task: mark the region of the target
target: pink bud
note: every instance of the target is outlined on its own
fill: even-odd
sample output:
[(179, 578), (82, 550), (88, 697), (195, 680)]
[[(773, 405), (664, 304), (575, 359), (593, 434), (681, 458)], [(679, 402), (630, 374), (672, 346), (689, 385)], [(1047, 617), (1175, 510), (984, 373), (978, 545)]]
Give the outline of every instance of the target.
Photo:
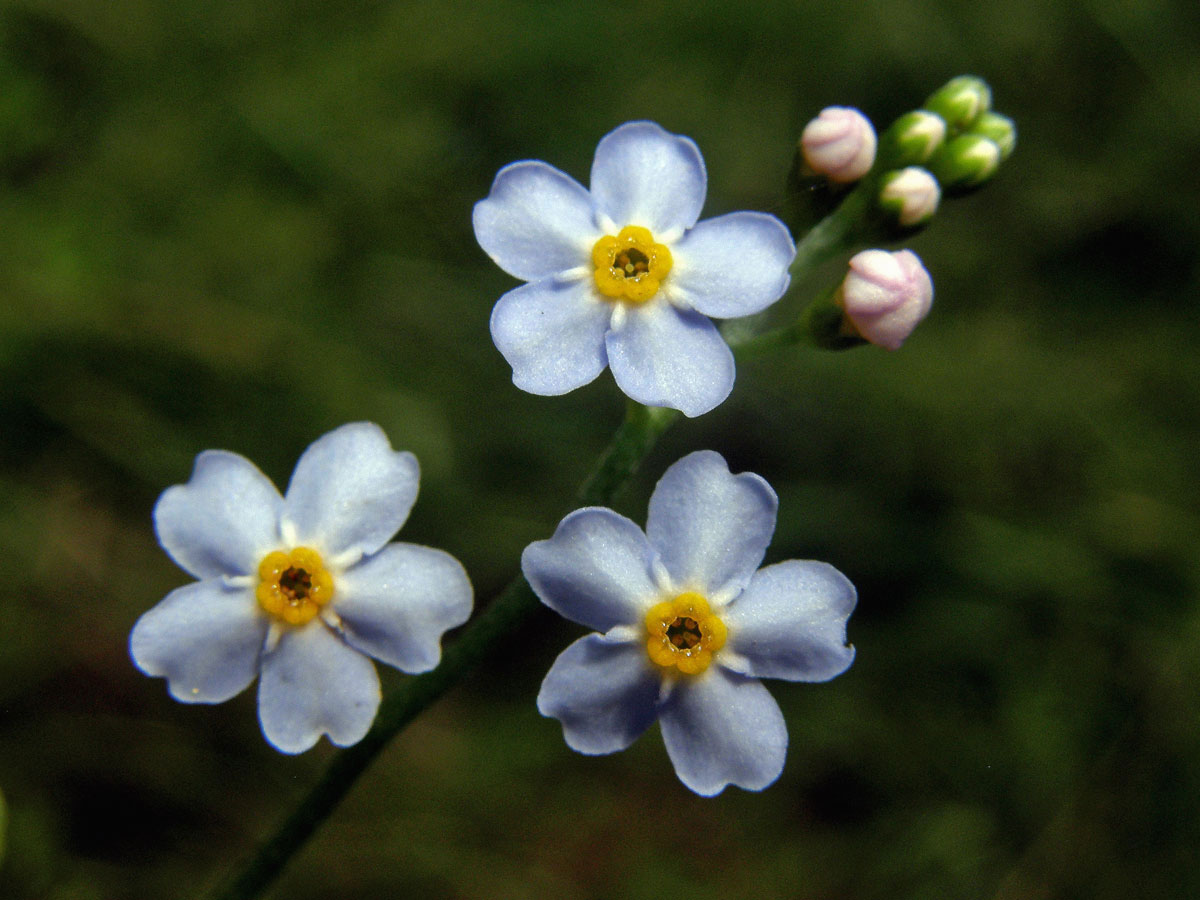
[(875, 158), (877, 142), (875, 131), (868, 119), (855, 109), (844, 107), (828, 107), (807, 124), (802, 134), (800, 144), (806, 162), (813, 171), (836, 182), (847, 183), (861, 179), (871, 168)]
[(849, 261), (849, 271), (842, 285), (839, 298), (847, 320), (855, 332), (869, 342), (893, 350), (898, 349), (928, 312), (932, 302), (933, 288), (930, 276), (917, 256), (907, 249), (895, 252), (873, 249), (858, 253)]

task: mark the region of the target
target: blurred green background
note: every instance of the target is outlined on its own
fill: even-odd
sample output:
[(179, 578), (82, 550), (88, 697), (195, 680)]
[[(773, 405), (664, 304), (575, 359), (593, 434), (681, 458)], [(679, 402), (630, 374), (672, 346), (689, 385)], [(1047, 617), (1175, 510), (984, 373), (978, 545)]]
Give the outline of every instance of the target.
[(0, 896), (34, 900), (185, 898), (220, 879), (288, 810), (334, 754), (327, 743), (296, 759), (274, 753), (258, 733), (253, 690), (220, 707), (184, 707), (130, 665), (125, 640), (136, 617), (188, 578), (156, 547), (149, 514), (161, 489), (187, 479), (195, 453), (216, 446), (246, 454), (282, 485), (308, 442), (346, 420), (373, 419), (423, 463), (422, 495), (400, 538), (447, 548), (468, 566), (482, 604), (514, 574), (521, 548), (550, 534), (624, 410), (610, 377), (560, 399), (520, 393), (486, 331), (493, 301), (514, 284), (474, 245), (469, 212), (504, 163), (542, 157), (585, 181), (596, 140), (626, 119), (650, 118), (699, 142), (711, 174), (705, 216), (743, 208), (778, 209), (793, 140), (825, 104), (857, 105), (882, 126), (956, 73), (981, 74), (1019, 128), (1018, 150), (984, 192), (948, 204), (912, 244), (935, 277), (934, 311), (901, 352), (802, 353), (742, 364), (735, 393), (719, 410), (670, 431), (617, 507), (641, 522), (654, 480), (684, 452), (709, 447), (777, 487), (782, 513), (768, 559), (829, 559), (859, 585), (853, 669), (828, 685), (771, 684), (789, 722), (791, 745), (783, 778), (764, 793), (695, 798), (676, 781), (655, 728), (626, 753), (599, 759), (573, 754), (532, 702), (550, 660), (582, 630), (545, 615), (395, 741), (280, 880), (272, 897), (305, 898), (888, 898), (1183, 898), (1200, 896), (1200, 552), (1197, 264), (1200, 241), (1200, 7), (1191, 2), (927, 0), (628, 4), (189, 0), (50, 0), (0, 5), (0, 782), (9, 812)]

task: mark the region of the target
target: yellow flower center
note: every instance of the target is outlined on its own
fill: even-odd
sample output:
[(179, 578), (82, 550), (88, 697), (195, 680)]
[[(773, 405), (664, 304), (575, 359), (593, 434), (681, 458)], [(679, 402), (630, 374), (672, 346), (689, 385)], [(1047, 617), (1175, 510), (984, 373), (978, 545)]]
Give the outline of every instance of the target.
[(298, 547), (288, 551), (275, 551), (265, 555), (258, 568), (260, 581), (256, 590), (257, 601), (267, 612), (289, 624), (300, 625), (309, 622), (332, 597), (334, 592), (333, 579), (322, 563), (320, 555), (310, 548)]
[(649, 300), (658, 292), (662, 282), (671, 270), (673, 263), (669, 249), (664, 245), (656, 243), (650, 231), (644, 227), (630, 225), (623, 228), (616, 236), (608, 235), (601, 237), (592, 248), (592, 260), (595, 267), (594, 277), (597, 288), (602, 295), (610, 299), (639, 304)]
[(727, 636), (726, 626), (719, 617), (712, 613), (707, 600), (698, 593), (685, 592), (672, 599), (658, 603), (649, 610), (645, 618), (647, 633), (647, 651), (651, 661), (665, 669), (676, 668), (683, 674), (693, 675), (705, 671), (713, 660), (713, 654), (724, 646)]

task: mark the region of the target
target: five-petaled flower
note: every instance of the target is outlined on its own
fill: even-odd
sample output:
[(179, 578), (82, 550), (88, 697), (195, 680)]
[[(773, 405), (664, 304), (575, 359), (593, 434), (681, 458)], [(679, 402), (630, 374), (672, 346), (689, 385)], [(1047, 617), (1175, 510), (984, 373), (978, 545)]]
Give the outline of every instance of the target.
[(675, 408), (692, 417), (709, 411), (729, 396), (734, 380), (734, 362), (730, 350), (709, 318), (741, 317), (762, 311), (785, 293), (795, 249), (787, 228), (776, 217), (756, 212), (736, 212), (697, 223), (706, 195), (706, 170), (698, 147), (688, 138), (670, 134), (653, 122), (625, 123), (599, 141), (593, 162), (590, 191), (562, 172), (541, 161), (519, 161), (499, 170), (488, 197), (474, 206), (473, 221), (477, 242), (504, 271), (528, 283), (502, 295), (491, 315), (491, 333), (497, 347), (512, 367), (514, 384), (533, 394), (557, 396), (591, 382), (608, 366), (622, 392), (642, 404)]
[(568, 746), (585, 754), (608, 754), (628, 747), (657, 717), (666, 747), (681, 782), (700, 795), (717, 795), (728, 783), (758, 791), (776, 780), (784, 765), (788, 733), (779, 708), (758, 677), (824, 682), (849, 667), (855, 652), (845, 641), (845, 624), (857, 601), (854, 586), (832, 566), (821, 562), (792, 560), (758, 569), (775, 527), (777, 497), (768, 484), (754, 473), (731, 474), (723, 457), (712, 451), (697, 451), (668, 468), (651, 497), (645, 534), (634, 522), (606, 508), (583, 508), (565, 517), (551, 539), (530, 544), (522, 556), (523, 572), (543, 602), (564, 616), (597, 631), (571, 644), (557, 659), (544, 680), (537, 701), (540, 712), (560, 720)]
[(368, 731), (380, 702), (380, 683), (370, 656), (410, 673), (428, 671), (439, 662), (442, 633), (466, 621), (472, 609), (472, 589), (464, 568), (445, 551), (406, 543), (387, 543), (407, 518), (418, 493), (419, 465), (411, 453), (393, 451), (383, 430), (368, 422), (342, 426), (315, 441), (300, 457), (284, 497), (254, 463), (226, 450), (200, 453), (189, 483), (166, 489), (156, 505), (154, 517), (159, 542), (176, 563), (199, 580), (175, 590), (137, 621), (129, 641), (135, 664), (147, 674), (167, 678), (170, 695), (183, 702), (219, 703), (237, 695), (259, 675), (258, 712), (264, 736), (280, 751), (297, 754), (313, 746), (324, 732), (335, 745), (356, 744)]

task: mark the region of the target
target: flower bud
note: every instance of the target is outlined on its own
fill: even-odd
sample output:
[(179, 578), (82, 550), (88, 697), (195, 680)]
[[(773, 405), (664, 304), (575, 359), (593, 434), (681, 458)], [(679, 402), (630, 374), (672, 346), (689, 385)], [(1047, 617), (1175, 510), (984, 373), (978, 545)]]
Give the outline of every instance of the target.
[(928, 312), (932, 303), (933, 289), (931, 278), (917, 256), (907, 249), (895, 252), (873, 249), (858, 253), (849, 261), (849, 271), (839, 291), (838, 300), (844, 312), (844, 325), (870, 343), (892, 350), (898, 349)]
[(995, 143), (1000, 151), (999, 161), (1003, 162), (1009, 157), (1015, 147), (1016, 137), (1016, 130), (1014, 122), (1009, 118), (1000, 114), (992, 112), (986, 112), (978, 118), (971, 128), (970, 132), (989, 139)]
[(941, 193), (937, 180), (925, 169), (913, 166), (891, 172), (883, 176), (878, 197), (878, 205), (893, 216), (898, 225), (904, 228), (915, 227), (926, 223), (937, 210)]
[(991, 92), (986, 82), (976, 76), (960, 76), (953, 79), (931, 95), (924, 104), (925, 108), (941, 116), (945, 120), (952, 134), (968, 129), (976, 119), (990, 108)]
[(926, 162), (942, 144), (946, 135), (946, 123), (939, 115), (925, 110), (916, 110), (899, 117), (880, 138), (880, 159), (890, 166), (918, 165)]
[(869, 120), (855, 109), (844, 107), (828, 107), (806, 125), (800, 140), (800, 148), (806, 162), (813, 171), (835, 182), (846, 183), (857, 181), (869, 171), (874, 162), (877, 144), (876, 134)]
[(993, 175), (1000, 162), (1002, 154), (1000, 147), (990, 139), (979, 134), (967, 133), (954, 138), (946, 144), (930, 163), (930, 168), (945, 188), (970, 188), (981, 184)]

